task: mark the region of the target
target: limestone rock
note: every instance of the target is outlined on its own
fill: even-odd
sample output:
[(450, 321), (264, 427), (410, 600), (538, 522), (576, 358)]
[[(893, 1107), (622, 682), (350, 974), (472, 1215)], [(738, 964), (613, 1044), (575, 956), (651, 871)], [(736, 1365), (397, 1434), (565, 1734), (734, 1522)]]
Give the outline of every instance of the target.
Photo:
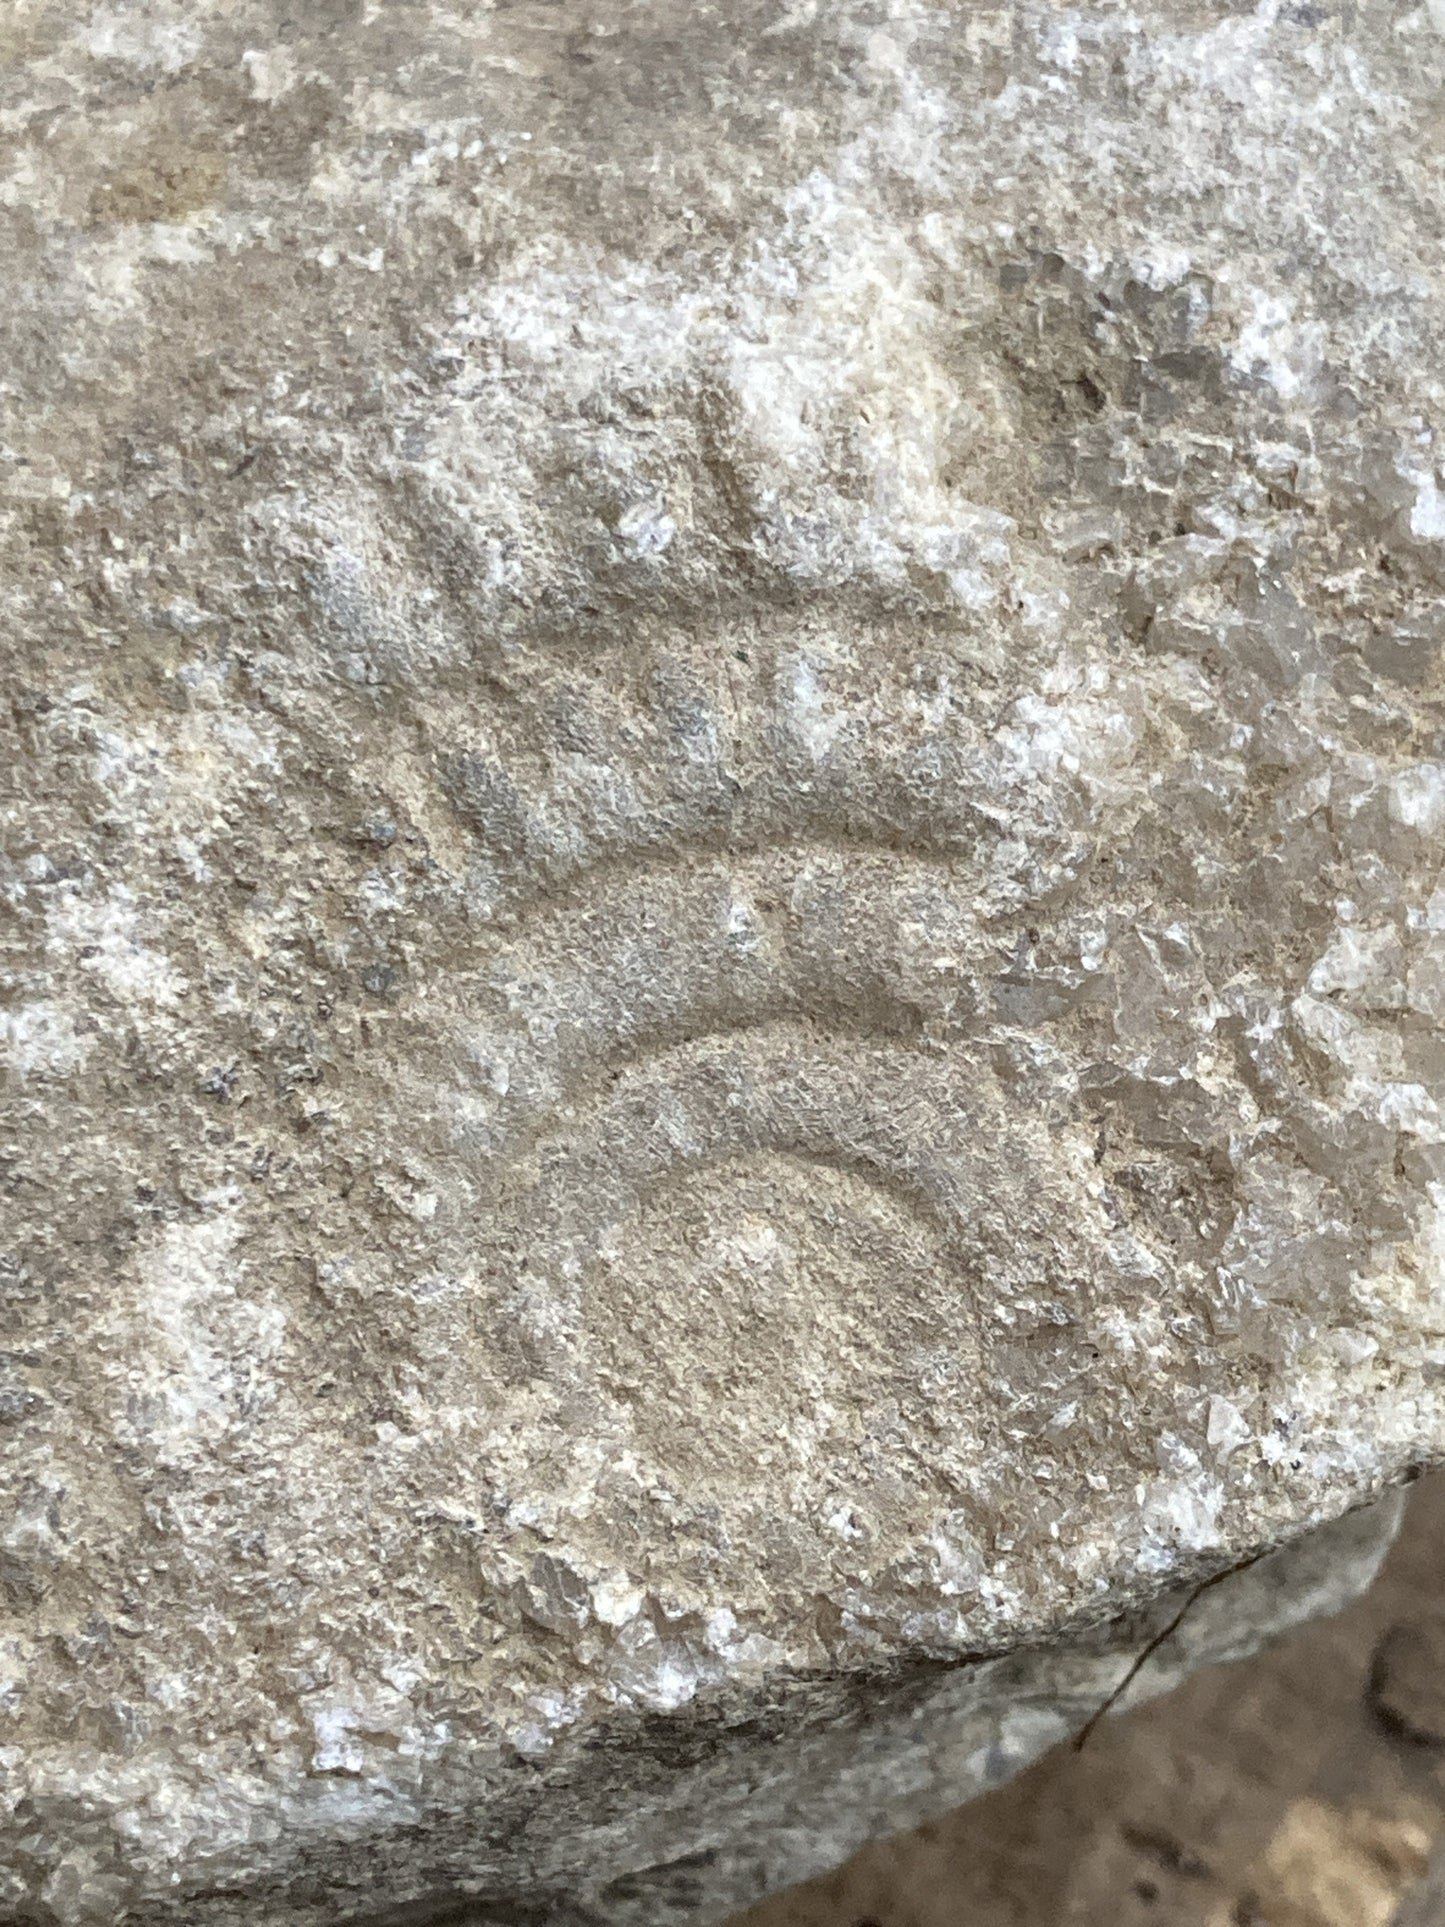
[[(1096, 1666), (1053, 1697), (1073, 1721), (1156, 1603), (1366, 1499), (1442, 1448), (1445, 1347), (1445, 763), (1440, 140), (1445, 14), (1370, 0), (955, 8), (897, 0), (429, 4), (416, 0), (26, 0), (0, 21), (0, 540), (4, 546), (4, 1348), (0, 1355), (0, 1912), (43, 1923), (322, 1923), (480, 1898), (508, 1918), (651, 1919), (743, 1898), (748, 1840), (763, 1882), (838, 1846), (963, 1783), (918, 1749), (932, 1695), (998, 1694), (957, 1662)], [(899, 1741), (872, 1793), (824, 1791), (873, 1732)]]

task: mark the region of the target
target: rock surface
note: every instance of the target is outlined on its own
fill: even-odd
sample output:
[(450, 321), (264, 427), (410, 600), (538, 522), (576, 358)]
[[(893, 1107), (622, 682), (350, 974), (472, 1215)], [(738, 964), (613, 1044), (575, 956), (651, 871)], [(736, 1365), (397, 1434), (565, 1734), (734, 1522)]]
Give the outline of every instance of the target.
[(746, 1897), (709, 1872), (767, 1818), (769, 1881), (788, 1874), (789, 1785), (964, 1657), (1008, 1655), (1130, 1614), (1372, 1495), (1445, 1444), (1445, 761), (1440, 237), (1445, 12), (1359, 3), (976, 9), (908, 4), (412, 4), (34, 0), (0, 20), (0, 541), (4, 546), (4, 1270), (0, 1906), (39, 1922), (324, 1923), (475, 1892), (518, 1918), (661, 1918), (649, 1868), (681, 1861), (688, 1909)]
[[(1445, 1909), (1445, 1744), (1395, 1722), (1388, 1712), (1401, 1647), (1437, 1645), (1445, 1614), (1440, 1574), (1445, 1537), (1445, 1477), (1432, 1473), (1412, 1487), (1400, 1532), (1375, 1582), (1344, 1611), (1306, 1625), (1235, 1664), (1207, 1668), (1161, 1700), (1096, 1726), (1084, 1747), (1061, 1746), (1008, 1784), (914, 1830), (875, 1840), (841, 1867), (734, 1916), (734, 1927), (931, 1927), (1217, 1927), (1252, 1922), (1284, 1927), (1440, 1927)], [(1439, 1670), (1422, 1684), (1425, 1708), (1441, 1699)], [(1411, 1895), (1433, 1854), (1442, 1878)]]

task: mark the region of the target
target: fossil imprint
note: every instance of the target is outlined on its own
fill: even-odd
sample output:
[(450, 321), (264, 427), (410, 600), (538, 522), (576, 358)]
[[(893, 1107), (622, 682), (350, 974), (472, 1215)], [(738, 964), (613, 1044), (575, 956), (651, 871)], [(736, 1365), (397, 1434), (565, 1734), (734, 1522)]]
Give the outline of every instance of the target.
[(155, 4), (33, 10), (0, 73), (7, 243), (0, 483), (4, 735), (0, 1443), (0, 1751), (21, 1789), (0, 1830), (0, 1907), (70, 1927), (335, 1923), (484, 1901), (500, 1919), (653, 1923), (727, 1908), (1013, 1768), (1103, 1704), (1139, 1613), (1366, 1499), (1445, 1447), (1445, 754), (1438, 126), (1445, 47), (1431, 6), (936, 7), (586, 0), (480, 7)]

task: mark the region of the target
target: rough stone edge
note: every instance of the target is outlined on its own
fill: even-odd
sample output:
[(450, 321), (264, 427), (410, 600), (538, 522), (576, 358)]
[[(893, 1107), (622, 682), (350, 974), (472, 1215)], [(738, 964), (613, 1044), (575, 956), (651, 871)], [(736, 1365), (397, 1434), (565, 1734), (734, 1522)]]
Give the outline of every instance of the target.
[[(788, 1885), (827, 1872), (872, 1838), (917, 1826), (1002, 1784), (1052, 1747), (1084, 1732), (1100, 1715), (1120, 1713), (1170, 1690), (1199, 1667), (1239, 1659), (1306, 1620), (1342, 1611), (1371, 1584), (1399, 1529), (1406, 1492), (1397, 1490), (1202, 1582), (1163, 1594), (1148, 1610), (1051, 1645), (957, 1666), (915, 1670), (877, 1687), (875, 1696), (849, 1713), (769, 1744), (765, 1757), (719, 1757), (629, 1823), (628, 1838), (667, 1838), (674, 1849), (665, 1861), (628, 1867), (608, 1852), (610, 1827), (589, 1843), (602, 1874), (584, 1887), (547, 1882), (535, 1898), (455, 1894), (351, 1918), (356, 1927), (706, 1927)], [(573, 1863), (588, 1857), (576, 1834), (558, 1846)]]

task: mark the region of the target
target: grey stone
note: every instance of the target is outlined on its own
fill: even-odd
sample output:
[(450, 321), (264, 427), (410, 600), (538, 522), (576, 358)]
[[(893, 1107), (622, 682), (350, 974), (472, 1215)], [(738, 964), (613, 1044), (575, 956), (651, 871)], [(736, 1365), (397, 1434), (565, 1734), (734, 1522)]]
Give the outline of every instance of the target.
[[(450, 1906), (624, 1921), (717, 1910), (992, 1776), (956, 1735), (1076, 1728), (1142, 1636), (1207, 1580), (1362, 1504), (1441, 1451), (1445, 1312), (1445, 760), (1439, 148), (1445, 13), (1366, 4), (968, 9), (908, 4), (513, 4), (34, 3), (0, 20), (0, 584), (4, 614), (4, 1326), (0, 1368), (0, 1907), (43, 1924), (327, 1922)], [(1290, 1613), (1220, 1584), (1196, 1602), (1253, 1638)]]

